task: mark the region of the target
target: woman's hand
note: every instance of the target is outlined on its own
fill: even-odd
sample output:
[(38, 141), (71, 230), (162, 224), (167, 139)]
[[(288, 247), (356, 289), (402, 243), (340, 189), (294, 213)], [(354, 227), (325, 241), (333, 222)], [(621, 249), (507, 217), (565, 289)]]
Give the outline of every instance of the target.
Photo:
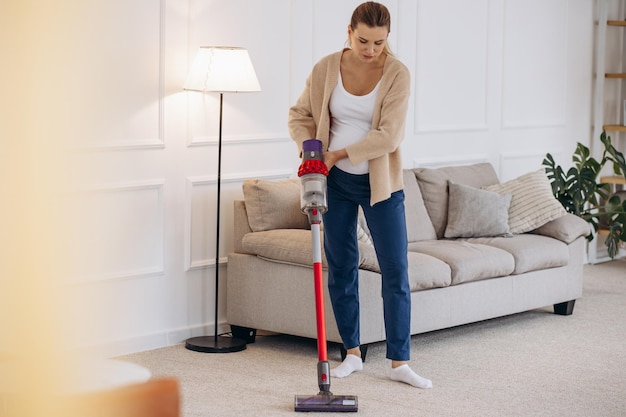
[(323, 154), (324, 159), (324, 163), (326, 164), (328, 170), (330, 171), (337, 161), (347, 158), (348, 155), (344, 147), (344, 149), (333, 151), (328, 151)]

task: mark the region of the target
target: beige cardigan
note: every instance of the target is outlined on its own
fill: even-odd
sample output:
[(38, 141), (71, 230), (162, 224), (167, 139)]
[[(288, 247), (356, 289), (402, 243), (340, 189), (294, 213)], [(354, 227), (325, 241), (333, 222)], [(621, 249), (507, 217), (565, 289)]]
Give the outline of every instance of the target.
[[(403, 188), (402, 171), (402, 161), (400, 151), (400, 144), (404, 137), (406, 116), (410, 91), (410, 73), (404, 64), (392, 56), (387, 56), (384, 66), (372, 123), (372, 128), (364, 139), (346, 148), (349, 159), (354, 165), (369, 160), (371, 199), (371, 205), (388, 199), (392, 193)], [(322, 58), (314, 67), (306, 82), (304, 90), (294, 106), (290, 107), (288, 125), (291, 136), (297, 144), (300, 151), (304, 140), (315, 138), (322, 141), (324, 151), (329, 147), (330, 123), (329, 101), (333, 90), (337, 84), (343, 50)]]

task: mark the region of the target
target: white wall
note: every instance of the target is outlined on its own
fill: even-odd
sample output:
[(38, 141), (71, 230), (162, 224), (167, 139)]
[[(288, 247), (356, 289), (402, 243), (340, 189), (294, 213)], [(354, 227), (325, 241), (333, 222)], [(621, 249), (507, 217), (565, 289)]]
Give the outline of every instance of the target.
[[(108, 356), (176, 344), (193, 335), (212, 334), (214, 321), (215, 209), (218, 97), (180, 90), (188, 67), (199, 45), (234, 45), (248, 48), (262, 87), (261, 93), (225, 94), (220, 271), (224, 290), (226, 257), (232, 245), (232, 200), (241, 196), (241, 182), (248, 177), (279, 178), (293, 176), (300, 161), (286, 129), (287, 111), (300, 92), (313, 62), (343, 47), (351, 11), (361, 1), (349, 0), (171, 0), (89, 1), (50, 18), (68, 64), (65, 79), (72, 84), (68, 97), (57, 103), (64, 137), (70, 138), (71, 187), (63, 186), (76, 227), (67, 235), (74, 271), (61, 288), (68, 297), (63, 313), (72, 330), (68, 344), (94, 347)], [(386, 0), (392, 15), (391, 47), (410, 69), (413, 86), (403, 153), (405, 168), (486, 161), (492, 162), (503, 181), (539, 167), (546, 151), (567, 161), (577, 142), (590, 142), (593, 29), (593, 0)], [(225, 304), (220, 302), (220, 323), (225, 323)]]

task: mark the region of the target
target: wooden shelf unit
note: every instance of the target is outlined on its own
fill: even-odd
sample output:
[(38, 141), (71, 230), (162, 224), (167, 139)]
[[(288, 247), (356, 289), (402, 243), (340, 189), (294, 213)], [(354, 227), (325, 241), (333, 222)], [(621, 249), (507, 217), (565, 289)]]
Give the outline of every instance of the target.
[[(624, 117), (621, 103), (626, 99), (626, 29), (626, 0), (595, 0), (598, 18), (597, 22), (596, 39), (594, 110), (593, 133), (591, 145), (592, 152), (599, 155), (604, 148), (599, 138), (604, 130), (612, 137), (614, 146), (623, 152), (626, 133), (626, 117), (621, 121), (619, 115)], [(588, 243), (587, 251), (588, 261), (592, 264), (610, 261), (604, 242), (608, 230), (600, 229), (594, 234), (602, 238), (594, 239)], [(599, 181), (610, 185), (612, 190), (617, 191), (626, 190), (626, 178), (619, 176), (603, 176)], [(619, 56), (611, 55), (611, 67), (606, 69), (606, 63), (610, 60), (605, 60), (606, 53), (619, 54)], [(608, 37), (611, 45), (617, 45), (618, 50), (606, 51)], [(626, 257), (626, 248), (622, 247), (615, 258)], [(607, 113), (604, 106), (618, 106)], [(614, 63), (619, 62), (619, 67)], [(605, 93), (609, 93), (605, 98)]]
[[(596, 147), (600, 146), (599, 139), (602, 130), (609, 132), (626, 132), (626, 126), (618, 124), (606, 124), (603, 120), (604, 108), (604, 90), (608, 88), (614, 91), (619, 88), (623, 89), (623, 85), (626, 81), (626, 63), (623, 64), (621, 69), (609, 71), (605, 68), (605, 54), (606, 40), (607, 36), (617, 36), (623, 38), (622, 47), (626, 52), (626, 32), (619, 31), (620, 28), (626, 28), (626, 18), (619, 20), (614, 18), (609, 18), (609, 3), (616, 1), (618, 2), (618, 9), (617, 15), (623, 16), (626, 5), (626, 0), (598, 0), (597, 4), (598, 10), (598, 30), (596, 40), (597, 44), (596, 65), (596, 82), (594, 126), (592, 141), (596, 141), (591, 147)], [(610, 30), (607, 35), (607, 29), (610, 27), (615, 28)], [(611, 14), (615, 14), (615, 10), (611, 9)], [(599, 77), (600, 74), (604, 74), (604, 77)], [(626, 97), (621, 97), (623, 101)]]
[(621, 185), (626, 185), (626, 177), (620, 176), (604, 176), (600, 178), (600, 183), (606, 184)]
[(626, 126), (618, 125), (603, 125), (603, 129), (606, 131), (611, 131), (626, 132)]

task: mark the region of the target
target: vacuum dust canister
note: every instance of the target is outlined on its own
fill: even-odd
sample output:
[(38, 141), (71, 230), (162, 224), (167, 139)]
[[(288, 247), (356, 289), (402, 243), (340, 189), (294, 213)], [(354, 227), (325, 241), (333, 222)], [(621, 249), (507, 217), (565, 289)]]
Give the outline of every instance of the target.
[(326, 179), (328, 172), (327, 167), (323, 161), (322, 146), (322, 142), (316, 139), (310, 139), (303, 142), (303, 155), (302, 162), (298, 171), (298, 175), (301, 180), (301, 209), (305, 214), (309, 214), (311, 210), (316, 209), (321, 213), (327, 212)]

